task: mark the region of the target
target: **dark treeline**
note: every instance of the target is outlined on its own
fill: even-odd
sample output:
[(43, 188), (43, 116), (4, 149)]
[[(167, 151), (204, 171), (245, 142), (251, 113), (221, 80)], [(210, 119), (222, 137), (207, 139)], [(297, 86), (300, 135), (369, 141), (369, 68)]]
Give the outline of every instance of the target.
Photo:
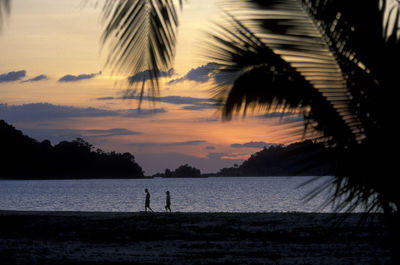
[(273, 146), (264, 149), (251, 155), (251, 157), (245, 161), (240, 166), (236, 165), (234, 167), (221, 169), (216, 175), (221, 176), (284, 176), (307, 175), (317, 176), (322, 175), (332, 174), (334, 169), (334, 165), (322, 143), (315, 143), (310, 140), (307, 140), (302, 142), (293, 144), (286, 146), (281, 145)]
[(164, 173), (158, 173), (152, 176), (155, 177), (174, 178), (191, 178), (202, 177), (201, 172), (199, 169), (192, 167), (186, 164), (184, 165), (182, 165), (176, 169), (177, 170), (172, 171), (169, 169), (165, 169)]
[(3, 121), (0, 121), (0, 144), (1, 148), (0, 173), (0, 178), (9, 178), (13, 179), (26, 178), (109, 178), (113, 177), (120, 178), (139, 178), (144, 177), (142, 168), (136, 163), (133, 154), (127, 153), (105, 152), (99, 149), (95, 150), (93, 146), (84, 140), (79, 138), (70, 142), (64, 141), (52, 146), (49, 140), (39, 142), (25, 135), (20, 131)]

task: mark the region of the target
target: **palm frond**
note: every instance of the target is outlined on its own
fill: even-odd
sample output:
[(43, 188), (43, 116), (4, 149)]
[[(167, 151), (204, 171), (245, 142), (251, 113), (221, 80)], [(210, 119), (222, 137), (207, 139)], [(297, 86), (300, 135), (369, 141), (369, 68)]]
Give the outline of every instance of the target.
[[(333, 99), (348, 99), (344, 94), (347, 90), (343, 87), (337, 88), (337, 82), (343, 80), (339, 74), (326, 79), (323, 85), (328, 86), (332, 91), (316, 89), (316, 84), (326, 76), (324, 66), (329, 71), (332, 67), (330, 62), (321, 61), (317, 62), (290, 62), (269, 45), (263, 38), (258, 36), (237, 19), (230, 16), (227, 26), (219, 25), (210, 36), (214, 41), (208, 52), (208, 56), (219, 63), (222, 67), (219, 71), (238, 71), (242, 73), (234, 82), (232, 86), (223, 86), (217, 87), (219, 102), (224, 102), (223, 116), (229, 119), (233, 113), (249, 107), (264, 106), (266, 110), (272, 110), (281, 109), (286, 110), (301, 109), (306, 118), (307, 124), (317, 124), (316, 129), (324, 132), (326, 137), (333, 137), (337, 139), (347, 139), (344, 141), (350, 141), (355, 139), (351, 129), (343, 117), (343, 112), (336, 111), (338, 107), (331, 103)], [(320, 68), (319, 72), (310, 72), (315, 67)], [(338, 126), (346, 128), (345, 130), (335, 130)], [(331, 94), (331, 98), (326, 97), (327, 92)]]
[(7, 17), (10, 12), (11, 8), (11, 0), (0, 0), (0, 31), (1, 31), (4, 19)]
[[(336, 190), (332, 199), (336, 202), (337, 210), (353, 210), (360, 205), (364, 205), (367, 212), (387, 208), (392, 202), (398, 210), (400, 202), (393, 183), (396, 170), (387, 145), (382, 145), (381, 139), (395, 138), (395, 120), (398, 114), (397, 99), (394, 95), (396, 89), (398, 68), (390, 65), (398, 65), (400, 58), (399, 35), (399, 2), (394, 3), (389, 9), (386, 1), (370, 1), (320, 0), (250, 0), (246, 1), (229, 1), (236, 3), (227, 9), (236, 16), (228, 19), (227, 25), (221, 25), (211, 34), (214, 44), (209, 50), (210, 57), (222, 64), (222, 71), (236, 71), (242, 74), (229, 86), (218, 87), (218, 97), (225, 99), (224, 115), (228, 117), (235, 112), (246, 110), (247, 106), (255, 107), (265, 105), (267, 111), (271, 108), (299, 108), (315, 130), (322, 132), (331, 148), (332, 155), (338, 159), (334, 183)], [(377, 176), (383, 176), (386, 181), (381, 181)], [(375, 157), (375, 152), (381, 155)], [(358, 11), (362, 5), (362, 12)]]
[[(107, 64), (116, 72), (127, 74), (132, 76), (145, 71), (150, 75), (143, 80), (150, 80), (150, 91), (152, 95), (158, 93), (159, 85), (159, 75), (160, 71), (168, 71), (171, 67), (175, 53), (176, 31), (178, 24), (178, 16), (175, 1), (171, 0), (107, 0), (103, 7), (103, 20), (106, 24), (104, 32), (101, 38), (103, 45), (111, 40), (111, 49), (108, 57)], [(143, 94), (144, 85), (142, 87), (140, 94)]]

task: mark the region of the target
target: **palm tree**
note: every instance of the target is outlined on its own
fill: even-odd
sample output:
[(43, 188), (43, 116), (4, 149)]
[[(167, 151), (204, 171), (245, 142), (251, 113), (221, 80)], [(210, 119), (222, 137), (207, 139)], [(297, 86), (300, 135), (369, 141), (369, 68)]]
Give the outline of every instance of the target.
[[(396, 94), (397, 75), (400, 59), (399, 28), (400, 17), (399, 0), (349, 0), (245, 0), (239, 1), (231, 0), (224, 25), (216, 25), (208, 39), (209, 47), (207, 57), (220, 64), (219, 72), (228, 74), (225, 84), (217, 87), (215, 96), (222, 105), (221, 111), (224, 118), (230, 119), (234, 113), (245, 112), (249, 108), (260, 108), (266, 111), (299, 112), (304, 116), (304, 131), (318, 131), (322, 136), (317, 140), (325, 142), (337, 163), (334, 179), (317, 189), (310, 197), (327, 187), (336, 187), (332, 198), (337, 210), (351, 211), (362, 204), (367, 212), (383, 211), (392, 224), (399, 221), (400, 194), (396, 184), (396, 163), (393, 151), (399, 150), (396, 139), (398, 111)], [(152, 24), (148, 17), (141, 15), (141, 20), (127, 14), (121, 20), (111, 19), (103, 39), (109, 38), (114, 31), (120, 37), (116, 43), (118, 55), (112, 54), (115, 63), (121, 67), (130, 67), (136, 57), (121, 51), (124, 46), (135, 54), (137, 45), (139, 50), (156, 49), (157, 59), (152, 59), (148, 69), (155, 70), (153, 77), (157, 78), (159, 66), (170, 67), (175, 39), (176, 13), (170, 12), (168, 16), (162, 18), (160, 36), (173, 36), (160, 38), (162, 45), (150, 45), (151, 35), (147, 35), (147, 43), (135, 44), (138, 34), (128, 37), (123, 31), (136, 32), (146, 19)], [(133, 11), (141, 2), (151, 8), (144, 12), (159, 14), (156, 3), (168, 10), (174, 10), (172, 1), (143, 1), (130, 5)], [(143, 64), (129, 68), (135, 72), (147, 65)], [(394, 238), (400, 234), (396, 228), (392, 234)], [(236, 79), (230, 79), (232, 71), (236, 73)], [(128, 21), (134, 25), (129, 31)], [(114, 12), (121, 18), (120, 12)]]
[[(397, 112), (394, 94), (400, 54), (398, 32), (399, 14), (398, 2), (388, 0), (362, 1), (328, 0), (324, 1), (312, 0), (251, 0), (239, 1), (231, 0), (235, 7), (229, 9), (226, 25), (218, 25), (210, 35), (208, 57), (219, 63), (221, 73), (239, 72), (238, 77), (217, 88), (216, 98), (223, 103), (222, 113), (224, 118), (230, 119), (233, 113), (257, 107), (264, 107), (266, 111), (274, 110), (302, 112), (305, 119), (305, 129), (321, 132), (325, 141), (339, 158), (336, 177), (333, 184), (337, 186), (335, 198), (346, 196), (345, 200), (337, 206), (338, 210), (352, 210), (361, 203), (370, 211), (381, 209), (396, 211), (400, 206), (400, 199), (393, 184), (394, 160), (390, 151), (394, 148), (390, 143), (382, 144), (383, 139), (394, 139), (396, 125), (393, 121)], [(109, 57), (109, 63), (117, 70), (127, 71), (131, 74), (150, 69), (153, 82), (150, 86), (158, 88), (158, 73), (171, 67), (178, 23), (177, 8), (173, 1), (160, 0), (116, 1), (108, 0), (104, 7), (103, 19), (108, 23), (102, 38), (104, 43), (115, 34), (114, 48)], [(234, 16), (235, 11), (247, 8), (246, 15)]]
[[(209, 51), (210, 57), (221, 65), (221, 72), (240, 72), (239, 76), (231, 86), (219, 86), (217, 97), (223, 104), (222, 113), (225, 118), (229, 119), (233, 113), (252, 107), (265, 107), (266, 110), (301, 111), (306, 121), (305, 128), (322, 132), (322, 138), (336, 155), (338, 163), (334, 184), (337, 186), (334, 198), (346, 198), (336, 206), (338, 210), (346, 209), (350, 211), (362, 203), (368, 212), (382, 209), (391, 212), (400, 208), (400, 197), (394, 184), (395, 178), (395, 162), (392, 152), (394, 143), (383, 143), (384, 139), (391, 139), (395, 142), (395, 117), (398, 112), (394, 95), (397, 82), (396, 73), (399, 69), (400, 49), (398, 34), (399, 12), (398, 5), (387, 9), (388, 1), (356, 1), (278, 0), (265, 1), (257, 0), (246, 1), (250, 16), (236, 18), (228, 14), (229, 26), (217, 26), (211, 36), (212, 42)], [(238, 7), (243, 8), (243, 0)], [(358, 11), (362, 5), (362, 12)]]
[[(273, 0), (269, 1), (247, 0), (244, 7), (242, 0), (239, 4), (240, 8), (248, 7), (248, 14), (237, 17), (227, 15), (230, 26), (218, 26), (210, 36), (212, 40), (209, 52), (212, 58), (221, 64), (221, 72), (239, 72), (240, 76), (229, 86), (219, 86), (217, 97), (223, 103), (222, 113), (225, 118), (229, 119), (233, 113), (243, 111), (249, 108), (281, 109), (283, 114), (287, 111), (301, 111), (305, 119), (305, 129), (321, 132), (322, 137), (317, 139), (326, 143), (337, 164), (335, 176), (331, 182), (326, 183), (309, 195), (309, 199), (327, 187), (335, 187), (335, 192), (330, 201), (336, 204), (336, 209), (350, 212), (360, 206), (364, 206), (367, 212), (383, 211), (389, 223), (390, 235), (395, 241), (399, 234), (398, 224), (399, 220), (400, 195), (396, 183), (396, 158), (392, 150), (399, 150), (396, 138), (396, 120), (399, 113), (395, 94), (398, 86), (397, 74), (400, 64), (399, 19), (400, 15), (399, 2), (391, 1), (354, 1), (332, 0), (323, 1), (313, 0)], [(397, 248), (393, 252), (393, 263), (399, 261)]]

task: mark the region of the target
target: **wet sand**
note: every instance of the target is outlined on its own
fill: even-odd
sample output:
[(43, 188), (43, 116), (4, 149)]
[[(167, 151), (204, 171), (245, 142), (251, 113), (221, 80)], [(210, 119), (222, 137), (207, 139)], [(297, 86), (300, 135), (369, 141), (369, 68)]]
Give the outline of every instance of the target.
[(172, 264), (323, 264), (331, 265), (360, 264), (384, 264), (389, 258), (389, 251), (385, 242), (387, 236), (378, 218), (361, 226), (359, 224), (360, 214), (352, 214), (339, 225), (334, 225), (340, 215), (316, 213), (143, 213), (55, 212), (40, 212), (0, 211), (0, 265), (27, 264), (31, 265), (54, 264)]

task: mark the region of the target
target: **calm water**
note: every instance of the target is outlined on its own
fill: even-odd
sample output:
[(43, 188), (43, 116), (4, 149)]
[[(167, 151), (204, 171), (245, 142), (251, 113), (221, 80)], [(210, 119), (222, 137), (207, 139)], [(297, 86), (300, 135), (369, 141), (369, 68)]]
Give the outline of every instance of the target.
[(32, 210), (55, 211), (113, 211), (130, 212), (143, 211), (145, 194), (143, 189), (148, 188), (151, 194), (151, 206), (154, 211), (163, 211), (165, 204), (165, 191), (170, 190), (173, 211), (188, 212), (277, 212), (300, 211), (308, 212), (323, 211), (333, 211), (329, 208), (321, 210), (319, 207), (328, 196), (328, 192), (305, 204), (301, 198), (322, 181), (330, 179), (325, 177), (318, 181), (299, 189), (299, 185), (310, 179), (310, 177), (217, 177), (215, 178), (187, 179), (164, 179), (158, 178), (154, 179), (108, 180), (101, 179), (79, 180), (41, 180), (19, 181), (8, 180), (0, 181), (0, 210)]

